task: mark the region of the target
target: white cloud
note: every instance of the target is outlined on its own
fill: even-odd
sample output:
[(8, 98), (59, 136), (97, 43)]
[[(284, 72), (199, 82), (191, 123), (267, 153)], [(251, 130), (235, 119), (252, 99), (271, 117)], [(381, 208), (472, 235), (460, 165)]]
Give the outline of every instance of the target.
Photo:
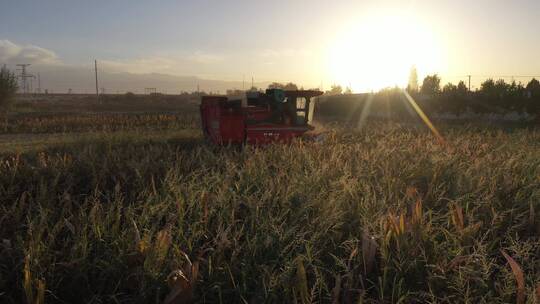
[(55, 52), (47, 49), (32, 45), (22, 45), (16, 44), (8, 40), (0, 40), (0, 63), (13, 64), (20, 63), (43, 64), (59, 64), (60, 62)]
[[(106, 59), (98, 60), (100, 68), (112, 72), (127, 72), (139, 74), (151, 73), (176, 74), (185, 74), (185, 72), (196, 74), (201, 71), (224, 61), (224, 56), (200, 51), (190, 53), (178, 54), (155, 55), (138, 58), (120, 60)], [(7, 40), (0, 40), (0, 64), (8, 64), (27, 63), (43, 65), (56, 65), (63, 64), (54, 51), (33, 45), (24, 45), (18, 44), (6, 39)]]
[(139, 74), (152, 73), (159, 73), (175, 75), (189, 73), (199, 74), (207, 68), (215, 67), (215, 65), (224, 61), (224, 57), (220, 55), (201, 52), (196, 52), (189, 54), (177, 55), (152, 56), (133, 59), (119, 60), (99, 60), (101, 68), (114, 72), (127, 72)]
[(196, 63), (205, 64), (212, 64), (223, 61), (224, 57), (219, 55), (206, 53), (202, 52), (195, 52), (195, 53), (189, 56), (188, 57), (188, 61), (189, 60)]
[(118, 72), (145, 73), (156, 73), (158, 72), (163, 73), (169, 71), (173, 69), (177, 63), (174, 60), (163, 57), (150, 57), (146, 58), (142, 58), (131, 60), (98, 60), (101, 68), (114, 72)]
[(278, 50), (272, 49), (266, 49), (266, 50), (261, 51), (260, 56), (264, 58), (271, 59), (269, 58), (276, 59), (290, 57), (295, 57), (300, 58), (306, 56), (311, 55), (311, 51), (304, 49), (282, 49)]

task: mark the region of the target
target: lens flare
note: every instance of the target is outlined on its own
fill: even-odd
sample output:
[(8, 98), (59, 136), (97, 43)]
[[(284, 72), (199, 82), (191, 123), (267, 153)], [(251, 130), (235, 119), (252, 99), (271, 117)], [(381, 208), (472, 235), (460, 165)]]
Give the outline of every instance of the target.
[(426, 125), (432, 132), (441, 144), (446, 144), (446, 142), (440, 133), (433, 124), (428, 117), (412, 97), (406, 90), (402, 90), (406, 98), (411, 105)]

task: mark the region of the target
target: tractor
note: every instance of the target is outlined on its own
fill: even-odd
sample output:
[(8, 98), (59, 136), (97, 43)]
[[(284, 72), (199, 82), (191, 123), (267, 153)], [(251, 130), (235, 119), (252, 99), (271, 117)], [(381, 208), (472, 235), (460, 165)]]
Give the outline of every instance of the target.
[(315, 129), (310, 123), (313, 117), (314, 106), (312, 98), (322, 95), (322, 91), (312, 90), (299, 90), (287, 91), (280, 89), (269, 89), (264, 92), (254, 91), (248, 91), (243, 98), (235, 99), (224, 96), (202, 96), (200, 110), (203, 132), (207, 141), (217, 145), (233, 145), (238, 144), (265, 145), (276, 142), (287, 143), (309, 131)]

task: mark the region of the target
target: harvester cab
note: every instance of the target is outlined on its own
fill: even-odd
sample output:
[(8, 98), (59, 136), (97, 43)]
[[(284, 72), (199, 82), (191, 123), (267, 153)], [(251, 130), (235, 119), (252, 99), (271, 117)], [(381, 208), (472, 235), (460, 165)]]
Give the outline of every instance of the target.
[(224, 96), (202, 96), (200, 108), (203, 132), (207, 140), (219, 145), (228, 144), (249, 144), (262, 145), (274, 142), (289, 142), (294, 138), (301, 136), (306, 132), (314, 129), (310, 124), (313, 117), (314, 105), (312, 98), (322, 95), (322, 92), (314, 90), (303, 90), (287, 91), (279, 89), (268, 89), (265, 93), (254, 91), (247, 92), (245, 98), (239, 99), (230, 99)]

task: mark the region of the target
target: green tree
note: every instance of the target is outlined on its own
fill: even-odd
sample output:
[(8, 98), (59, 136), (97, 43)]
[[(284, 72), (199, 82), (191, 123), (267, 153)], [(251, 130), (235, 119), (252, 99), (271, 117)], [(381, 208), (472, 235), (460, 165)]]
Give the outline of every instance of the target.
[(450, 83), (444, 86), (441, 93), (442, 97), (442, 103), (440, 107), (443, 112), (451, 112), (458, 115), (466, 111), (466, 102), (467, 88), (463, 82), (459, 82), (457, 86)]
[(18, 88), (17, 84), (17, 80), (15, 74), (9, 70), (4, 66), (0, 70), (0, 111), (2, 116), (4, 116), (5, 122), (5, 127), (7, 130), (8, 122), (7, 114), (12, 103), (14, 98), (13, 98)]
[(480, 88), (476, 93), (476, 96), (474, 106), (474, 111), (477, 112), (489, 113), (490, 112), (496, 112), (492, 105), (497, 94), (496, 95), (495, 81), (492, 79), (488, 79), (481, 83)]
[(445, 85), (442, 90), (443, 93), (448, 93), (455, 94), (457, 91), (457, 86), (451, 83), (449, 83)]
[(441, 91), (440, 86), (440, 81), (441, 81), (440, 77), (436, 74), (432, 75), (429, 75), (424, 78), (423, 83), (421, 89), (421, 93), (425, 95), (433, 97), (437, 96), (440, 92)]
[(231, 96), (237, 96), (244, 95), (245, 92), (243, 90), (235, 89), (227, 89), (226, 91), (226, 95)]
[(496, 93), (499, 98), (499, 99), (503, 99), (508, 96), (508, 94), (510, 90), (510, 85), (505, 82), (504, 79), (500, 79), (495, 82), (495, 87), (494, 85), (495, 91)]
[(268, 85), (268, 89), (284, 89), (284, 87), (285, 85), (281, 83), (276, 82), (272, 82), (272, 83)]
[(525, 107), (527, 111), (531, 114), (533, 114), (537, 115), (537, 119), (540, 121), (540, 83), (537, 79), (533, 78), (527, 85), (526, 88), (526, 92), (528, 99)]
[(480, 92), (484, 94), (485, 95), (490, 95), (494, 94), (495, 90), (495, 81), (494, 83), (493, 79), (487, 79), (487, 80), (481, 83)]
[(488, 79), (482, 83), (477, 95), (480, 106), (489, 112), (503, 112), (516, 111), (520, 112), (524, 110), (525, 106), (524, 99), (525, 89), (521, 84), (517, 84), (514, 80), (512, 83), (507, 83), (502, 79), (495, 81), (492, 79)]
[(293, 90), (298, 90), (298, 86), (295, 84), (291, 82), (290, 82), (286, 84), (285, 83), (284, 90), (295, 91)]
[(272, 82), (268, 87), (268, 89), (273, 89), (292, 90), (298, 90), (298, 86), (295, 84), (291, 82), (284, 84), (276, 82)]
[(469, 90), (467, 85), (466, 85), (464, 81), (460, 81), (457, 86), (456, 89), (456, 94), (454, 103), (456, 104), (455, 109), (456, 114), (460, 114), (466, 111), (467, 111), (468, 103)]
[(332, 85), (330, 90), (326, 92), (327, 94), (332, 95), (337, 95), (342, 94), (343, 90), (341, 86), (339, 85)]
[(526, 92), (525, 88), (521, 83), (517, 83), (513, 80), (512, 83), (507, 86), (505, 95), (506, 95), (505, 99), (503, 102), (503, 106), (507, 109), (512, 111), (516, 111), (521, 113), (525, 111), (526, 105)]
[(460, 97), (464, 97), (467, 96), (468, 92), (468, 88), (464, 81), (460, 81), (457, 86), (457, 92)]
[(538, 81), (538, 80), (534, 78), (527, 84), (526, 89), (527, 91), (529, 96), (532, 98), (536, 97), (540, 97), (540, 81)]

